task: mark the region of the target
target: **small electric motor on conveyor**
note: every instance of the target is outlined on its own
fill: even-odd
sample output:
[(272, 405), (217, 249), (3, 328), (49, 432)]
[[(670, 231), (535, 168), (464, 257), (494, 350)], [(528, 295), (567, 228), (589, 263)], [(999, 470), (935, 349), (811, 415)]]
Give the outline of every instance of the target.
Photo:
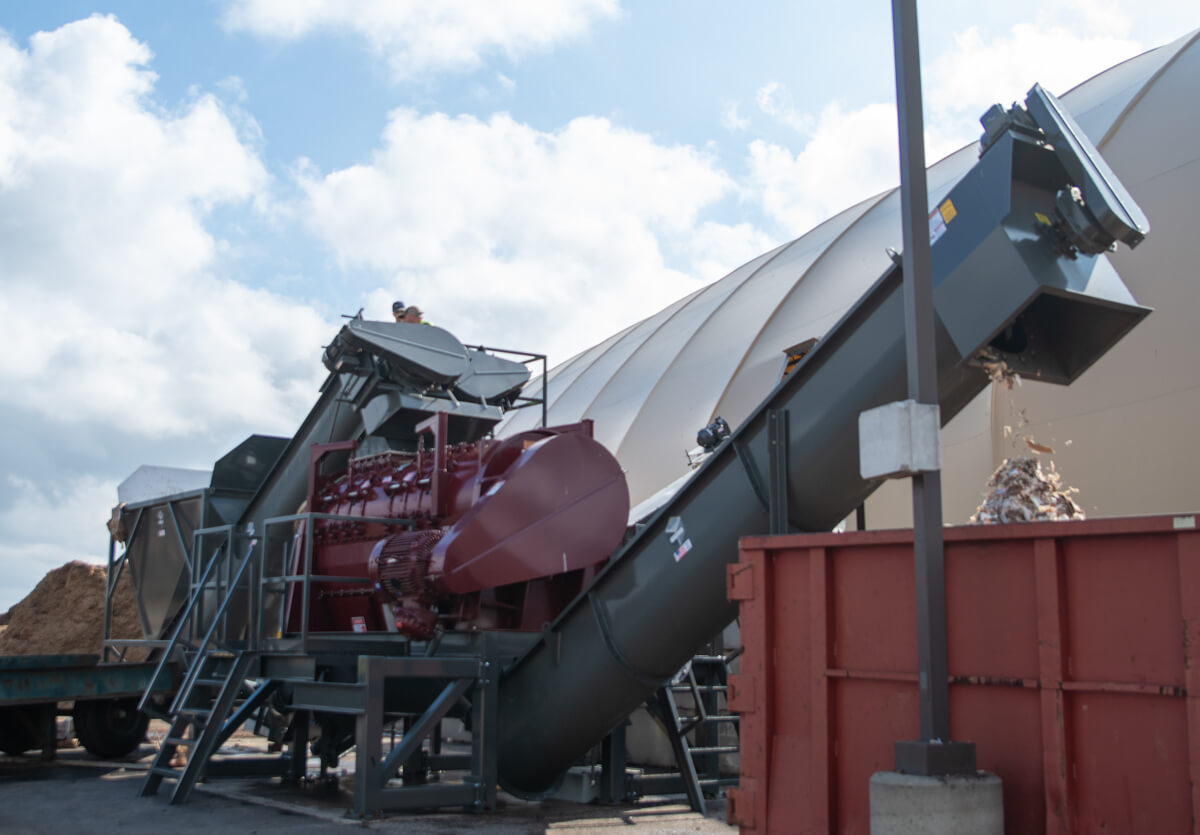
[(698, 432), (696, 438), (698, 445), (706, 452), (712, 452), (731, 434), (731, 430), (727, 422), (718, 415), (713, 421)]

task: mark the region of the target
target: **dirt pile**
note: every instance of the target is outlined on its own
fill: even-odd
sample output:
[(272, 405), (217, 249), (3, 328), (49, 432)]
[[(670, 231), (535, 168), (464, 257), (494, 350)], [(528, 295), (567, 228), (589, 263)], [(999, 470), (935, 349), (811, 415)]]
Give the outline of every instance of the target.
[[(106, 567), (74, 560), (49, 572), (27, 597), (11, 608), (6, 629), (0, 631), (0, 655), (87, 654), (101, 654), (103, 635)], [(142, 634), (127, 573), (122, 573), (113, 601), (112, 638), (141, 638)]]
[(988, 492), (970, 521), (975, 524), (989, 524), (1036, 521), (1062, 521), (1085, 518), (1085, 514), (1072, 497), (1076, 489), (1062, 487), (1059, 474), (1052, 469), (1045, 472), (1036, 458), (1019, 457), (1005, 460), (987, 481)]

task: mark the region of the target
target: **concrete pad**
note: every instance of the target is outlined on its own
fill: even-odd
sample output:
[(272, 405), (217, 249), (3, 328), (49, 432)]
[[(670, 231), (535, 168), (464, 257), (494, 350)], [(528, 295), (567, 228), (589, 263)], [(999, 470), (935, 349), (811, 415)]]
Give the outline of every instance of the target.
[(879, 772), (870, 777), (870, 835), (1004, 835), (1002, 783), (997, 775), (978, 771), (976, 776), (953, 776), (927, 777), (895, 772)]

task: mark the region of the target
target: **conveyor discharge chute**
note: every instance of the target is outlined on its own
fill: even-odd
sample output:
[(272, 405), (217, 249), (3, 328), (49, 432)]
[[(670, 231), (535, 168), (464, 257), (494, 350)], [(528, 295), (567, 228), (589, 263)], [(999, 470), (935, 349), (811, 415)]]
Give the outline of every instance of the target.
[[(532, 796), (551, 789), (564, 771), (603, 738), (737, 614), (725, 595), (725, 566), (736, 559), (738, 536), (767, 531), (768, 410), (787, 410), (790, 420), (787, 487), (789, 526), (796, 531), (829, 531), (880, 484), (859, 476), (857, 418), (861, 412), (907, 396), (901, 270), (898, 263), (884, 274), (664, 507), (660, 509), (544, 634), (543, 639), (506, 671), (501, 683), (500, 780), (508, 790)], [(1137, 305), (1102, 253), (1118, 240), (1135, 247), (1149, 231), (1144, 217), (1086, 138), (1049, 94), (1035, 85), (1022, 108), (989, 111), (980, 161), (930, 214), (940, 410), (945, 423), (989, 384), (978, 359), (999, 360), (1030, 379), (1065, 384), (1077, 378), (1150, 311)]]

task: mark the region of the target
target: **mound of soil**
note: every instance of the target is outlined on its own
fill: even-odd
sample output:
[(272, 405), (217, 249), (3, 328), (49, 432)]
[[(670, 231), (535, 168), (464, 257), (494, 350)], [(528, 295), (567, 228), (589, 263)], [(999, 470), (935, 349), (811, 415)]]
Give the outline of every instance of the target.
[[(0, 630), (0, 655), (89, 654), (100, 654), (102, 649), (106, 577), (106, 567), (74, 560), (49, 572), (27, 597), (11, 608), (7, 628)], [(128, 574), (123, 572), (114, 595), (111, 636), (115, 638), (143, 638)], [(145, 650), (134, 649), (126, 656), (131, 660), (145, 656)]]
[(990, 524), (1037, 521), (1062, 521), (1085, 518), (1084, 512), (1072, 498), (1076, 488), (1063, 488), (1058, 472), (1043, 470), (1039, 461), (1033, 458), (1019, 457), (1005, 460), (987, 481), (988, 492), (970, 521), (976, 524)]

